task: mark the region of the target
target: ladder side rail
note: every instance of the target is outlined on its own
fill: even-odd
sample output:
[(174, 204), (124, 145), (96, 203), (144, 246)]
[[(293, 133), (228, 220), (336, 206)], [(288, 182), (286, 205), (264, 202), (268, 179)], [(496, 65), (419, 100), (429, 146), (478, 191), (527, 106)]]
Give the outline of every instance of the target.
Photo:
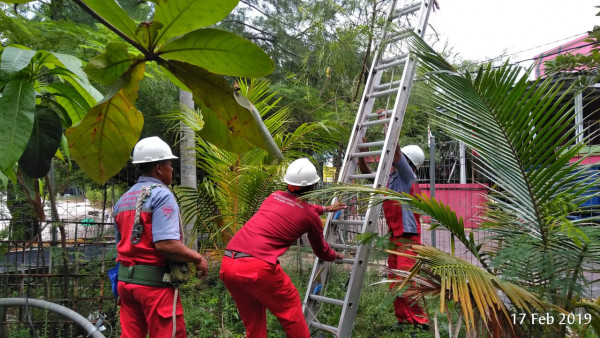
[[(358, 149), (358, 145), (361, 141), (366, 132), (365, 128), (361, 128), (366, 112), (372, 111), (373, 105), (375, 100), (370, 100), (368, 96), (379, 83), (383, 72), (379, 72), (375, 71), (382, 53), (380, 45), (375, 52), (372, 64), (369, 71), (366, 85), (362, 95), (357, 114), (343, 162), (338, 178), (338, 183), (348, 183), (348, 176), (356, 170), (356, 164), (352, 156), (353, 151)], [(308, 322), (310, 309), (307, 308), (310, 301), (310, 296), (315, 284), (314, 277), (323, 263), (319, 258), (315, 258), (308, 287), (305, 296), (303, 304), (303, 311)], [(333, 215), (329, 214), (324, 229), (324, 235), (326, 240), (328, 240), (331, 226), (331, 220)], [(396, 4), (396, 0), (393, 1), (387, 16), (388, 23), (386, 27), (390, 24), (390, 20), (395, 11)], [(384, 34), (384, 41), (387, 33)]]
[[(388, 128), (382, 151), (382, 156), (387, 155), (388, 160), (379, 162), (375, 181), (374, 188), (378, 188), (385, 187), (387, 182), (388, 174), (391, 169), (395, 150), (401, 131), (410, 93), (412, 87), (413, 79), (416, 69), (416, 61), (414, 56), (409, 55), (405, 65), (401, 79), (398, 93), (395, 101), (391, 119)], [(432, 5), (434, 0), (424, 0), (421, 4), (419, 22), (414, 28), (416, 34), (423, 38), (425, 30), (430, 14)]]
[[(346, 151), (341, 169), (338, 178), (338, 183), (348, 183), (348, 176), (355, 171), (356, 165), (352, 155), (353, 151), (358, 149), (358, 144), (362, 142), (362, 138), (365, 134), (366, 130), (361, 128), (366, 114), (371, 111), (375, 100), (369, 98), (370, 93), (374, 91), (375, 87), (379, 85), (383, 72), (376, 70), (378, 62), (383, 57), (383, 46), (381, 45), (376, 48), (372, 63), (368, 75), (367, 80), (359, 105), (358, 111)], [(384, 30), (388, 28), (391, 23), (391, 19), (394, 13), (397, 1), (393, 0), (388, 13), (386, 23)], [(388, 32), (385, 31), (383, 41), (387, 38)]]
[[(395, 151), (400, 133), (411, 88), (416, 67), (416, 61), (413, 57), (409, 56), (402, 75), (401, 86), (394, 105), (392, 120), (388, 126), (384, 143), (381, 160), (378, 167), (376, 177), (373, 184), (373, 188), (379, 188), (387, 183), (387, 179), (392, 165), (394, 153), (391, 150)], [(369, 256), (370, 246), (363, 245), (358, 248), (357, 257), (359, 264), (354, 264), (352, 271), (350, 280), (346, 294), (345, 305), (342, 310), (338, 327), (339, 337), (350, 337), (352, 331), (354, 319), (359, 305), (351, 302), (358, 302), (364, 279), (366, 272), (366, 267), (359, 263), (367, 264), (367, 260)], [(424, 0), (421, 5), (421, 15), (419, 19), (419, 23), (415, 29), (415, 33), (422, 37), (424, 36), (425, 29), (430, 13), (433, 0)], [(368, 208), (363, 227), (362, 232), (372, 231), (376, 225), (379, 217), (380, 207)]]
[[(315, 260), (303, 306), (305, 317), (307, 324), (329, 330), (338, 336), (350, 337), (357, 310), (371, 247), (371, 245), (359, 245), (356, 250), (348, 285), (343, 302), (342, 311), (337, 328), (323, 324), (319, 326), (311, 307), (318, 304), (318, 296), (311, 302), (310, 295), (317, 277), (321, 277), (321, 284), (325, 286), (331, 262), (324, 262), (317, 258)], [(391, 151), (396, 149), (416, 68), (416, 60), (410, 56), (405, 60), (405, 65), (392, 112), (391, 120), (386, 131), (386, 135), (381, 152), (380, 160), (373, 183), (373, 188), (380, 188), (386, 185), (394, 155)], [(374, 99), (373, 94), (380, 84), (383, 72), (377, 68), (384, 54), (385, 48), (384, 44), (389, 33), (385, 31), (381, 46), (376, 50), (358, 112), (338, 180), (341, 183), (348, 183), (351, 174), (355, 172), (357, 168), (354, 154), (358, 152), (360, 144), (368, 126), (365, 122), (369, 119), (374, 105)], [(421, 0), (419, 22), (414, 29), (415, 33), (423, 37), (434, 0)], [(360, 231), (363, 233), (374, 230), (379, 220), (380, 207), (368, 208)], [(324, 231), (328, 243), (335, 243), (339, 234), (337, 225), (330, 226), (333, 215), (329, 214)], [(388, 15), (388, 23), (385, 27), (386, 31), (394, 19), (404, 17), (396, 14), (396, 1), (394, 0)]]
[(359, 263), (355, 263), (352, 269), (345, 299), (344, 298), (345, 305), (342, 309), (338, 326), (338, 337), (350, 337), (358, 308), (362, 286), (367, 269), (369, 254), (370, 256), (371, 245), (360, 245), (356, 257)]

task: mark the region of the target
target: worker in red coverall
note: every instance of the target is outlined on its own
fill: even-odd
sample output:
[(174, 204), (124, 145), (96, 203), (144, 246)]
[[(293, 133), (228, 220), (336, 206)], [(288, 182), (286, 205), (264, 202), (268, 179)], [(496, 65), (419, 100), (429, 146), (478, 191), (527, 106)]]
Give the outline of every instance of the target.
[[(384, 201), (383, 208), (388, 230), (391, 234), (390, 241), (395, 251), (415, 255), (410, 249), (412, 245), (421, 245), (421, 230), (420, 215), (413, 212), (408, 208), (394, 201)], [(418, 145), (408, 145), (402, 148), (398, 145), (395, 150), (393, 162), (393, 168), (388, 179), (388, 188), (397, 192), (407, 193), (413, 196), (422, 194), (416, 182), (416, 171), (424, 161), (424, 153)], [(422, 308), (414, 298), (396, 297), (394, 304), (395, 315), (398, 321), (394, 326), (394, 329), (402, 329), (406, 325), (415, 325), (424, 330), (429, 330), (428, 319)], [(409, 270), (416, 260), (393, 254), (388, 254), (388, 269)], [(372, 173), (364, 158), (359, 158), (358, 164), (362, 173)], [(398, 278), (398, 276), (390, 272), (388, 278)], [(395, 282), (391, 287), (395, 286)]]
[(302, 194), (313, 190), (319, 179), (315, 166), (305, 157), (292, 162), (287, 169), (284, 180), (287, 185), (287, 191), (276, 191), (266, 198), (257, 212), (236, 234), (228, 244), (221, 265), (220, 276), (235, 302), (246, 329), (246, 338), (267, 338), (266, 308), (276, 316), (286, 332), (287, 337), (309, 338), (310, 334), (304, 318), (300, 296), (288, 275), (281, 268), (278, 258), (306, 232), (313, 251), (318, 257), (326, 261), (342, 259), (344, 255), (333, 251), (324, 239), (320, 214), (348, 208), (345, 204), (338, 202), (330, 206), (313, 205), (298, 199)]
[[(207, 272), (207, 262), (200, 254), (184, 245), (179, 215), (179, 209), (174, 196), (167, 186), (171, 184), (173, 169), (171, 160), (176, 159), (168, 145), (158, 137), (149, 137), (138, 141), (133, 152), (133, 163), (138, 165), (142, 175), (134, 186), (119, 199), (113, 210), (119, 267), (119, 277), (118, 288), (120, 311), (121, 337), (130, 338), (146, 338), (148, 333), (151, 338), (173, 337), (173, 330), (176, 337), (186, 337), (186, 332), (181, 301), (174, 286), (162, 280), (168, 272), (167, 261), (184, 263), (191, 262), (196, 265), (198, 277), (204, 277)], [(139, 214), (139, 224), (134, 225), (137, 210)], [(174, 300), (177, 306), (174, 311)], [(175, 316), (175, 327), (172, 325)]]

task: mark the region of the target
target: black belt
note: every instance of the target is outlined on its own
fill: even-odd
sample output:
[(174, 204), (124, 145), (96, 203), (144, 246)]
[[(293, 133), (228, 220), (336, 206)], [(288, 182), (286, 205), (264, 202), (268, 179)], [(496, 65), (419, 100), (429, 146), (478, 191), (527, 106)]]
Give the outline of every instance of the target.
[(238, 258), (251, 257), (254, 257), (250, 255), (242, 252), (241, 252), (226, 250), (224, 252), (224, 256), (226, 256), (234, 259)]

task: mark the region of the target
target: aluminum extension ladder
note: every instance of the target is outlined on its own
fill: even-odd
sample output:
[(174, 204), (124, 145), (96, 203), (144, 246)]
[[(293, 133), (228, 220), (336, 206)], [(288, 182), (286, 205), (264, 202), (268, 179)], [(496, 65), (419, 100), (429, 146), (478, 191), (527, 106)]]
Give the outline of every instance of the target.
[[(423, 37), (434, 0), (421, 0), (402, 5), (400, 0), (392, 0), (382, 41), (374, 56), (374, 61), (371, 67), (338, 181), (340, 183), (350, 183), (356, 180), (368, 179), (373, 188), (386, 187), (395, 149), (400, 133), (416, 67), (415, 60), (409, 56), (406, 41), (408, 29)], [(368, 263), (370, 245), (360, 245), (360, 242), (350, 243), (343, 238), (348, 232), (361, 233), (373, 233), (377, 226), (381, 207), (368, 208), (363, 219), (358, 219), (345, 210), (339, 218), (329, 215), (324, 230), (325, 238), (331, 247), (338, 251), (343, 250), (347, 257), (337, 263), (349, 264), (345, 270), (350, 272), (344, 297), (330, 297), (325, 293), (331, 263), (316, 259), (312, 271), (303, 306), (304, 315), (310, 330), (322, 330), (331, 332), (337, 337), (350, 337), (357, 311), (362, 286)], [(357, 173), (358, 168), (357, 161), (358, 157), (376, 157), (380, 156), (377, 170), (370, 174)], [(323, 306), (331, 306), (342, 309), (338, 323), (332, 324), (320, 319), (319, 313)], [(362, 143), (367, 131), (371, 127), (379, 128), (369, 134), (383, 135), (380, 128), (384, 128), (385, 140)], [(366, 148), (379, 150), (360, 151)], [(393, 105), (393, 109), (386, 109)]]

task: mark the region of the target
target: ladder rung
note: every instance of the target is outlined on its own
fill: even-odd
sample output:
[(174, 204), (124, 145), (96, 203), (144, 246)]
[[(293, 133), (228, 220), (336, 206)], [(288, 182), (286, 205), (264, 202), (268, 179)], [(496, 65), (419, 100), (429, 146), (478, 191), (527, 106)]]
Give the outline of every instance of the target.
[(384, 124), (389, 123), (391, 119), (390, 118), (386, 118), (386, 119), (373, 120), (371, 121), (363, 122), (362, 125), (364, 127), (375, 125), (380, 125)]
[(337, 263), (354, 264), (356, 260), (348, 258), (343, 258), (345, 259), (336, 259), (335, 262)]
[[(391, 82), (388, 83), (380, 84), (376, 86), (374, 86), (374, 89), (377, 90), (386, 89), (396, 87), (396, 88), (400, 85), (401, 81), (399, 80)], [(391, 110), (387, 111), (385, 112), (391, 112)], [(380, 113), (379, 115), (381, 115)]]
[(361, 225), (365, 222), (362, 220), (331, 220), (331, 223), (335, 224), (344, 225)]
[(326, 330), (327, 331), (337, 334), (338, 330), (338, 328), (324, 324), (314, 321), (311, 321), (309, 325), (318, 329)]
[[(396, 55), (392, 57), (383, 59), (380, 59), (379, 64), (386, 64), (394, 62), (400, 60), (405, 59), (408, 55), (407, 53), (403, 53), (403, 54)], [(398, 82), (400, 81), (395, 81)], [(389, 86), (389, 83), (388, 84)]]
[(415, 12), (419, 10), (421, 5), (421, 3), (420, 2), (416, 2), (414, 3), (406, 6), (397, 10), (391, 15), (390, 19), (393, 20), (403, 15), (407, 15)]
[(376, 175), (376, 173), (372, 173), (368, 174), (359, 174), (349, 175), (349, 178), (352, 179), (374, 179)]
[(376, 118), (384, 117), (392, 116), (393, 110), (386, 110), (379, 113), (371, 113), (365, 114), (365, 117), (367, 118), (371, 118), (378, 117)]
[(386, 95), (393, 94), (398, 92), (398, 87), (396, 87), (394, 88), (387, 89), (385, 90), (372, 92), (369, 96), (369, 98), (385, 96)]
[(388, 63), (383, 64), (379, 64), (376, 68), (378, 71), (383, 70), (400, 65), (404, 64), (406, 61), (406, 57), (404, 57), (399, 59), (398, 59), (395, 61)]
[(322, 302), (330, 304), (339, 306), (343, 306), (344, 305), (344, 301), (327, 297), (311, 294), (309, 298), (313, 300)]
[(358, 248), (358, 246), (344, 244), (332, 243), (328, 245), (333, 249), (344, 250), (351, 250), (356, 251)]
[[(405, 60), (408, 55), (407, 53), (403, 53), (403, 54), (396, 55), (392, 57), (384, 59), (382, 59), (379, 61), (379, 65), (389, 64), (392, 63), (397, 62), (401, 60)], [(388, 84), (389, 86), (389, 83)]]
[(406, 38), (410, 36), (409, 31), (413, 29), (408, 29), (400, 32), (396, 32), (396, 33), (386, 37), (385, 42), (388, 42), (386, 43), (391, 44), (397, 42)]
[(376, 156), (381, 155), (382, 151), (380, 149), (379, 151), (375, 151), (363, 152), (353, 153), (352, 156), (354, 158), (367, 157), (372, 156)]
[(384, 141), (376, 141), (374, 142), (360, 143), (358, 146), (359, 149), (363, 148), (364, 149), (372, 147), (383, 147), (384, 143)]

